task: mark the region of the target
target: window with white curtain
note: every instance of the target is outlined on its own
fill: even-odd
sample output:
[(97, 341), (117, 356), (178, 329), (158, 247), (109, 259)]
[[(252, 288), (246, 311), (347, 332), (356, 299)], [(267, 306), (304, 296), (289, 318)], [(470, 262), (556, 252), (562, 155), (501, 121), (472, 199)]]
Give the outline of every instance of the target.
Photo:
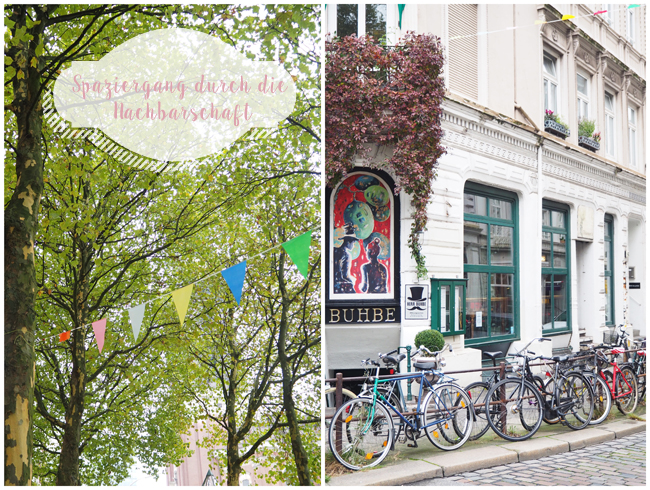
[(578, 73), (577, 76), (577, 87), (578, 109), (578, 119), (589, 119), (589, 80), (585, 77)]
[(634, 9), (627, 9), (627, 38), (630, 43), (633, 47), (635, 44), (635, 21), (636, 21)]
[(615, 157), (615, 103), (614, 96), (605, 91), (605, 130), (606, 152), (609, 157)]
[(558, 79), (559, 79), (557, 59), (546, 52), (544, 52), (543, 60), (544, 92), (544, 106), (546, 111), (551, 111), (556, 115), (558, 112), (558, 104), (559, 98)]
[(637, 115), (636, 111), (633, 107), (628, 107), (628, 122), (629, 144), (629, 163), (631, 167), (637, 167), (637, 121), (636, 123)]

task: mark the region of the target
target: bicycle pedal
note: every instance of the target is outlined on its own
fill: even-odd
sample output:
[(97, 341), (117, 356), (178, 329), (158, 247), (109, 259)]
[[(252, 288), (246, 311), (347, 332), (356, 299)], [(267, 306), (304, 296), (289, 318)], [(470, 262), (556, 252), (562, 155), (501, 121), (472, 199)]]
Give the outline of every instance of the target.
[(413, 448), (417, 448), (418, 446), (417, 442), (414, 439), (413, 443), (408, 443), (407, 446)]

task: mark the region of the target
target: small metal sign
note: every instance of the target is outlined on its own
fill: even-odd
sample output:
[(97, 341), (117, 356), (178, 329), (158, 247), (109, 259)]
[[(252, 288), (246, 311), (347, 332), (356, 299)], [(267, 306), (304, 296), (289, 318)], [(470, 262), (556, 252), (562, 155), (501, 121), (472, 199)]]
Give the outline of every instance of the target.
[(630, 282), (629, 285), (629, 289), (641, 289), (640, 282)]
[(430, 307), (429, 298), (429, 285), (427, 284), (422, 285), (418, 284), (408, 285), (405, 286), (405, 320), (428, 320)]

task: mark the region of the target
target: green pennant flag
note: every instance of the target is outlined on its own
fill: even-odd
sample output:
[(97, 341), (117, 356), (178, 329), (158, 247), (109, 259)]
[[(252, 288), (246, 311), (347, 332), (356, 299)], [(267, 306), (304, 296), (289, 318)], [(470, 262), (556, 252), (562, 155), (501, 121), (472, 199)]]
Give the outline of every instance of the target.
[(312, 230), (308, 232), (282, 244), (282, 246), (303, 276), (306, 280), (308, 274), (309, 256)]
[(184, 323), (184, 321), (188, 308), (190, 299), (192, 294), (193, 284), (191, 284), (183, 288), (173, 291), (171, 294), (177, 310), (179, 316), (181, 327)]
[(402, 26), (401, 28), (402, 19), (403, 11), (404, 11), (406, 4), (398, 4), (398, 8), (399, 16), (398, 25), (401, 30)]

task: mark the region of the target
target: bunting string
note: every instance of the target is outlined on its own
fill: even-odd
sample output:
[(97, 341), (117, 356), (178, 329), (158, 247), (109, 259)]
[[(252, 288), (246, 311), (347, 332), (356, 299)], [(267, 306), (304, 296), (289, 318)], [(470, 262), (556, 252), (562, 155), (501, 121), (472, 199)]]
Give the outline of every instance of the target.
[[(299, 272), (307, 279), (309, 250), (313, 231), (319, 231), (320, 227), (310, 230), (289, 241), (281, 243), (253, 255), (233, 266), (220, 271), (213, 272), (183, 287), (170, 292), (161, 294), (147, 301), (127, 309), (135, 340), (137, 340), (147, 304), (151, 303), (165, 297), (171, 296), (175, 305), (181, 325), (183, 325), (193, 290), (193, 286), (219, 274), (224, 278), (238, 305), (241, 299), (247, 266), (249, 261), (266, 254), (275, 249), (282, 247), (296, 266)], [(73, 331), (87, 327), (92, 326), (100, 353), (103, 348), (107, 319), (100, 320), (79, 326), (61, 333), (44, 337), (43, 341), (57, 336), (60, 343), (69, 339)]]
[[(550, 24), (567, 20), (593, 17), (607, 13), (610, 10), (600, 10), (591, 14), (579, 15), (577, 16), (568, 14), (563, 16), (559, 19), (548, 21), (536, 20), (534, 24), (530, 24), (519, 26), (514, 26), (491, 31), (484, 31), (465, 35), (453, 36), (448, 39), (453, 40), (469, 38), (501, 32), (510, 31), (518, 29), (525, 28), (547, 24)], [(618, 7), (612, 10), (627, 10), (640, 7), (642, 4), (630, 4), (632, 5)]]

